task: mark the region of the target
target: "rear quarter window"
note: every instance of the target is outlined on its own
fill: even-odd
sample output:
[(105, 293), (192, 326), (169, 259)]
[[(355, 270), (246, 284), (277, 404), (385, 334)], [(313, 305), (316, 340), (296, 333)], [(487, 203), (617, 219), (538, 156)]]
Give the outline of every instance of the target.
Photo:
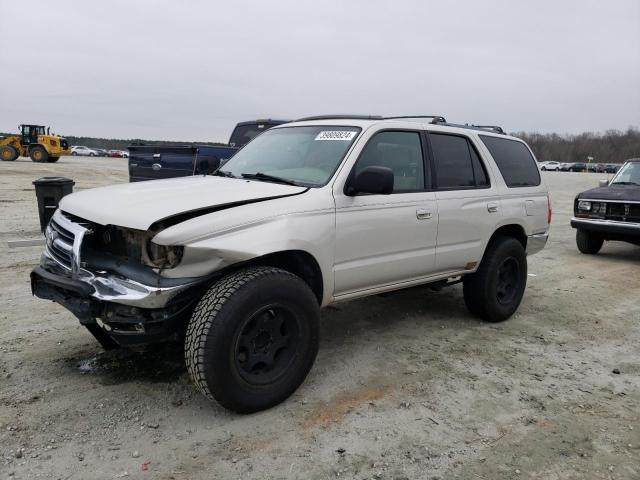
[(490, 136), (480, 135), (482, 141), (490, 152), (502, 175), (508, 188), (536, 186), (540, 185), (541, 179), (538, 167), (535, 160), (524, 143), (514, 140)]

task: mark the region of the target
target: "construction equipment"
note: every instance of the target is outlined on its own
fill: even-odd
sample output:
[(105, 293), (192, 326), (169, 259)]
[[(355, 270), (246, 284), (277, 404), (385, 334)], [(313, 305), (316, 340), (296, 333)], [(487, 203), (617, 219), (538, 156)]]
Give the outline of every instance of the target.
[(14, 161), (20, 156), (29, 156), (33, 162), (48, 162), (52, 163), (58, 161), (61, 155), (68, 155), (70, 152), (68, 141), (64, 138), (54, 134), (50, 134), (50, 128), (38, 125), (19, 125), (20, 134), (4, 137), (0, 137), (0, 159), (3, 161)]

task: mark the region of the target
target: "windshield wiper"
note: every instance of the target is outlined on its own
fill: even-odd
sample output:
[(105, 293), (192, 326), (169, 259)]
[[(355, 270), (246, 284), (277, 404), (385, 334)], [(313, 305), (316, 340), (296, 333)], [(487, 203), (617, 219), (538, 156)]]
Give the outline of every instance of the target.
[(260, 172), (254, 173), (243, 173), (240, 175), (244, 178), (270, 181), (295, 186), (300, 186), (299, 184), (293, 181), (280, 177), (267, 174)]
[(238, 178), (230, 172), (221, 170), (218, 170), (212, 175), (217, 176), (232, 178)]
[(616, 184), (619, 185), (633, 185), (640, 186), (640, 184), (635, 182), (627, 181), (621, 181), (617, 182), (613, 182), (612, 185)]

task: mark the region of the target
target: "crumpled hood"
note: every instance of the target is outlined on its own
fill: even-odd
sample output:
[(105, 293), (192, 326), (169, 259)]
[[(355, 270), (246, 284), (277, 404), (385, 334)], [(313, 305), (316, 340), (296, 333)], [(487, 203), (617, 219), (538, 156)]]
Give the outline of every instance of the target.
[(624, 202), (625, 201), (640, 201), (640, 187), (631, 185), (610, 185), (612, 186), (601, 187), (588, 190), (581, 193), (577, 196), (578, 199), (582, 198), (598, 200), (607, 200)]
[(155, 222), (177, 215), (195, 211), (228, 206), (239, 203), (264, 200), (301, 193), (308, 189), (303, 187), (249, 180), (210, 176), (195, 176), (162, 180), (156, 180), (116, 185), (86, 190), (66, 196), (60, 202), (60, 210), (102, 225), (112, 225), (141, 230), (146, 230)]

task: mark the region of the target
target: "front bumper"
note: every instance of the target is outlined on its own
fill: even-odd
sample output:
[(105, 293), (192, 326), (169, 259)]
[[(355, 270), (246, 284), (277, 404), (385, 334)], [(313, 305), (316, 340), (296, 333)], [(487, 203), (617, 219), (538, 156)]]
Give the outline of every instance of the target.
[(549, 236), (548, 232), (544, 232), (527, 236), (526, 253), (528, 255), (532, 255), (542, 250), (546, 245)]
[(82, 269), (75, 277), (62, 269), (45, 251), (40, 265), (31, 271), (31, 285), (33, 295), (43, 299), (51, 300), (63, 306), (76, 316), (82, 325), (86, 326), (101, 344), (107, 348), (118, 346), (131, 346), (152, 343), (176, 337), (182, 334), (195, 305), (204, 289), (206, 282), (195, 282), (191, 279), (185, 283), (163, 288), (147, 285), (106, 272), (92, 272)]
[(615, 221), (614, 220), (578, 218), (574, 217), (571, 220), (571, 227), (582, 230), (604, 234), (607, 237), (625, 237), (636, 238), (640, 237), (640, 223)]

